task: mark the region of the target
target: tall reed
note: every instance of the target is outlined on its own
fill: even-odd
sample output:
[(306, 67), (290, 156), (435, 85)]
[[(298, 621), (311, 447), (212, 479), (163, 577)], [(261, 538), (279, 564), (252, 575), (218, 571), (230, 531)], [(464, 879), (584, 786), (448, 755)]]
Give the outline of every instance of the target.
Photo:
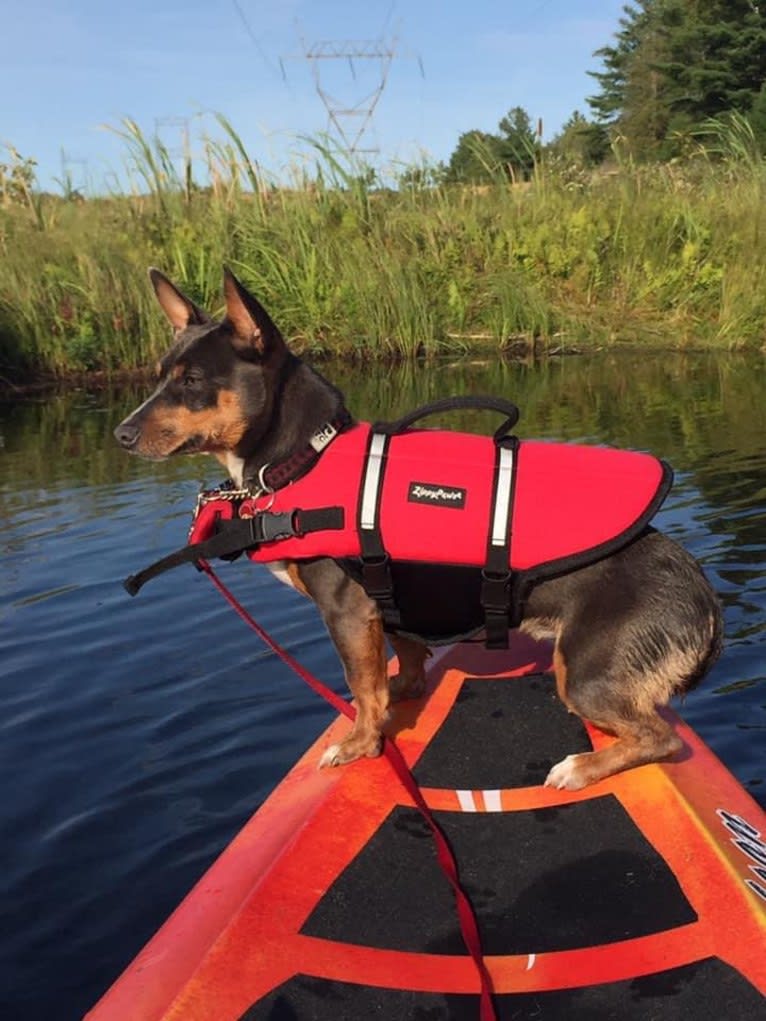
[(205, 307), (220, 311), (220, 267), (227, 262), (259, 296), (298, 348), (318, 354), (410, 358), (471, 349), (502, 350), (512, 341), (584, 345), (626, 341), (681, 346), (761, 347), (766, 319), (765, 165), (737, 124), (697, 140), (698, 151), (684, 164), (639, 167), (616, 163), (607, 172), (565, 173), (539, 162), (531, 182), (515, 185), (502, 174), (483, 187), (444, 186), (428, 165), (410, 168), (398, 190), (380, 185), (372, 172), (322, 138), (310, 141), (311, 162), (296, 170), (289, 185), (270, 180), (227, 118), (218, 115), (219, 138), (202, 138), (203, 172), (187, 155), (180, 170), (159, 138), (150, 138), (129, 118), (115, 128), (125, 145), (128, 188), (84, 200), (74, 192), (66, 198), (35, 192), (0, 206), (0, 376), (132, 368), (152, 363), (168, 338), (144, 277), (147, 265), (159, 265)]

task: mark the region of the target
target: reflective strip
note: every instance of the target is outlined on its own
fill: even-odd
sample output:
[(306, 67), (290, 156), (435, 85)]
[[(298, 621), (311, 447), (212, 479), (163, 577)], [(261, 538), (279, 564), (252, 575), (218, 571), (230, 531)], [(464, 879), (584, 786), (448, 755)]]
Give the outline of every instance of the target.
[(383, 434), (374, 433), (372, 437), (366, 468), (360, 517), (360, 528), (367, 530), (373, 530), (375, 526), (375, 511), (382, 467), (382, 460), (386, 445), (387, 437)]
[(477, 810), (472, 791), (468, 790), (456, 790), (456, 794), (462, 811), (467, 812), (476, 812)]
[(485, 811), (492, 812), (497, 812), (502, 811), (500, 790), (483, 790), (483, 795)]
[(535, 963), (536, 959), (536, 954), (530, 953), (528, 956), (528, 960), (526, 968), (527, 971), (531, 970)]
[(501, 446), (498, 470), (498, 477), (491, 537), (491, 545), (501, 547), (505, 545), (509, 525), (508, 518), (509, 514), (514, 458), (514, 451)]

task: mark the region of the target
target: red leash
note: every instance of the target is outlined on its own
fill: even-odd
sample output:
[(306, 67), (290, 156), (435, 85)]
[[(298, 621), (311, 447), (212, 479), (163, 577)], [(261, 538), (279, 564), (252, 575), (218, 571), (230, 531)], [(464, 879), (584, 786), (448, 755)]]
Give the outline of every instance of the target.
[[(467, 949), (476, 967), (480, 982), (480, 1021), (498, 1021), (491, 997), (491, 981), (483, 958), (479, 931), (473, 908), (459, 881), (457, 864), (450, 846), (431, 813), (399, 749), (390, 738), (384, 738), (383, 752), (403, 786), (431, 830), (436, 846), (437, 858), (454, 891), (462, 936)], [(211, 580), (217, 589), (242, 620), (259, 636), (264, 643), (318, 694), (340, 713), (353, 720), (357, 711), (306, 669), (285, 649), (276, 642), (255, 620), (218, 577), (206, 561), (200, 559), (199, 565)]]

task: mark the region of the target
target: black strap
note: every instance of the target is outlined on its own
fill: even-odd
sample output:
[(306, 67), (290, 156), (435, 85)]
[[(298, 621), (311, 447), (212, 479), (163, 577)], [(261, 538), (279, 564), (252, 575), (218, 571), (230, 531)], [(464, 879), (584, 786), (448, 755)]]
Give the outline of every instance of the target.
[(377, 602), (381, 612), (384, 629), (395, 630), (401, 626), (401, 616), (396, 604), (390, 559), (384, 547), (380, 526), (381, 499), (390, 437), (373, 429), (368, 441), (357, 513), (357, 528), (360, 542), (361, 582), (368, 596)]
[(336, 506), (311, 510), (293, 510), (279, 513), (261, 512), (250, 518), (241, 518), (219, 522), (217, 534), (201, 542), (185, 546), (162, 558), (136, 574), (128, 577), (123, 584), (130, 595), (134, 596), (146, 582), (159, 575), (184, 563), (230, 556), (266, 543), (290, 537), (299, 537), (310, 532), (325, 530), (338, 530), (344, 527), (344, 509)]
[(512, 579), (510, 565), (510, 550), (512, 531), (512, 517), (518, 458), (518, 439), (510, 437), (496, 447), (493, 488), (485, 565), (482, 573), (481, 602), (485, 619), (486, 647), (492, 649), (504, 649), (508, 647), (508, 630), (511, 625), (512, 591)]
[(239, 519), (225, 523), (227, 527), (212, 537), (200, 543), (189, 544), (169, 554), (128, 578), (122, 583), (131, 596), (135, 596), (144, 584), (155, 577), (182, 564), (229, 555), (247, 548), (255, 542), (252, 533), (252, 522), (256, 519)]
[(465, 395), (441, 399), (422, 406), (391, 422), (376, 423), (373, 427), (373, 431), (390, 436), (397, 435), (406, 431), (415, 423), (429, 415), (456, 410), (482, 410), (495, 411), (505, 415), (506, 419), (494, 434), (494, 439), (497, 444), (507, 437), (519, 420), (519, 408), (513, 403), (500, 397), (477, 395)]

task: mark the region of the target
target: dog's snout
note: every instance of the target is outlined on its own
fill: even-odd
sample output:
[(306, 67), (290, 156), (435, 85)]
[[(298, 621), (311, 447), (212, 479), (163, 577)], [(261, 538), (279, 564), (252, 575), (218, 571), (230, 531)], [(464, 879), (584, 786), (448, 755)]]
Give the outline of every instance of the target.
[(138, 426), (123, 421), (113, 432), (119, 444), (126, 449), (132, 448), (136, 443), (140, 434), (140, 430)]

